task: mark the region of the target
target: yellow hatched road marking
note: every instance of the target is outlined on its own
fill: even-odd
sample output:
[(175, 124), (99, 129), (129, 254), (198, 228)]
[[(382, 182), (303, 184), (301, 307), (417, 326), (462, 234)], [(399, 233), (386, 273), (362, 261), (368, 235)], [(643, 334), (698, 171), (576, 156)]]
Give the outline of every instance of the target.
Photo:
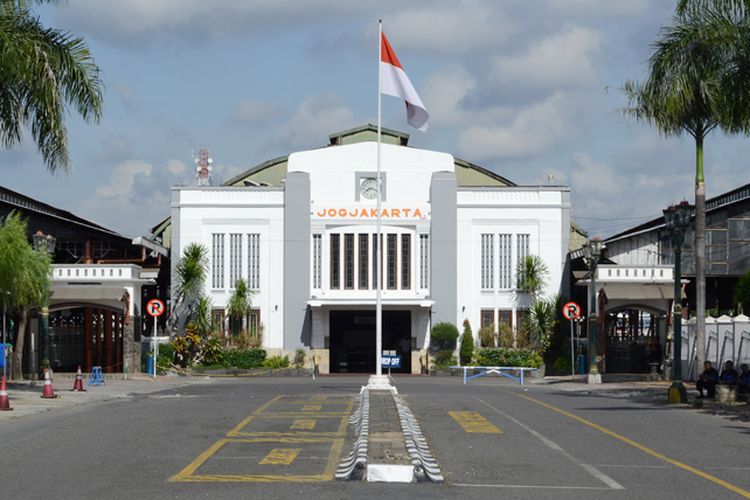
[(478, 412), (458, 411), (450, 411), (449, 414), (463, 429), (467, 433), (480, 433), (499, 434), (503, 432), (500, 429), (485, 418)]
[(313, 430), (316, 425), (316, 419), (295, 419), (291, 425), (291, 429), (302, 430)]
[(290, 465), (296, 458), (299, 454), (301, 450), (300, 448), (274, 448), (258, 463), (261, 465)]
[(302, 407), (302, 411), (321, 411), (322, 409), (322, 405), (309, 405), (309, 404)]

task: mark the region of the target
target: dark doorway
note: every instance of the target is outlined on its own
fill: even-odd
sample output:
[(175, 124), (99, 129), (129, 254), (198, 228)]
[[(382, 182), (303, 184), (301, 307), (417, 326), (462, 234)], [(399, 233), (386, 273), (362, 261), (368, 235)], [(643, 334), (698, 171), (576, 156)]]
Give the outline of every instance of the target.
[[(376, 369), (375, 334), (375, 311), (330, 311), (330, 332), (329, 336), (330, 356), (330, 372), (335, 373), (375, 373)], [(391, 370), (398, 373), (411, 373), (411, 311), (383, 311), (383, 350), (395, 350), (401, 357), (401, 368)]]

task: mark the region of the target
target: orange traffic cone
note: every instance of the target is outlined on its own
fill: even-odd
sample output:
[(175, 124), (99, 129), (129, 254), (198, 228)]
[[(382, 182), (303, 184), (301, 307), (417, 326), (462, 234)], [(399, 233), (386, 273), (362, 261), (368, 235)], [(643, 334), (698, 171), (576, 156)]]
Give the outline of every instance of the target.
[(58, 397), (54, 392), (48, 369), (46, 367), (44, 370), (44, 384), (42, 398), (56, 398)]
[(14, 409), (10, 407), (6, 384), (6, 379), (3, 375), (0, 384), (0, 411), (9, 411)]
[(76, 376), (73, 387), (70, 391), (82, 392), (86, 392), (86, 390), (83, 385), (82, 378), (82, 374), (80, 365), (79, 364), (77, 371)]

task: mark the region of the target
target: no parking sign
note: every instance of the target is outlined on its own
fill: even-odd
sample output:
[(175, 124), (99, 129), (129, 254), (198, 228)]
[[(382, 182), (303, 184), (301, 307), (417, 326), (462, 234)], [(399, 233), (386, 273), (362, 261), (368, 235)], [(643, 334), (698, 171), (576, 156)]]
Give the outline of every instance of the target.
[(565, 318), (571, 321), (578, 319), (581, 315), (581, 307), (575, 302), (570, 301), (566, 303), (563, 307), (562, 313)]

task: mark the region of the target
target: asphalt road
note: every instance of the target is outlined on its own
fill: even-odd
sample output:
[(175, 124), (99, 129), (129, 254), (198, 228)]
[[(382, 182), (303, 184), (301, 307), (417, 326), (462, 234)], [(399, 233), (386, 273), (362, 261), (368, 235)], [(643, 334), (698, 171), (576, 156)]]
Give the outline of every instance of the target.
[(50, 412), (0, 424), (0, 498), (269, 498), (585, 498), (750, 498), (750, 425), (690, 410), (632, 401), (603, 393), (588, 394), (584, 391), (565, 391), (555, 386), (519, 386), (500, 379), (481, 379), (464, 386), (458, 378), (398, 378), (397, 387), (419, 420), (446, 479), (445, 485), (338, 482), (329, 479), (339, 459), (348, 452), (352, 437), (345, 420), (354, 407), (354, 397), (366, 377), (329, 377), (316, 380), (297, 378), (216, 380), (126, 399)]

